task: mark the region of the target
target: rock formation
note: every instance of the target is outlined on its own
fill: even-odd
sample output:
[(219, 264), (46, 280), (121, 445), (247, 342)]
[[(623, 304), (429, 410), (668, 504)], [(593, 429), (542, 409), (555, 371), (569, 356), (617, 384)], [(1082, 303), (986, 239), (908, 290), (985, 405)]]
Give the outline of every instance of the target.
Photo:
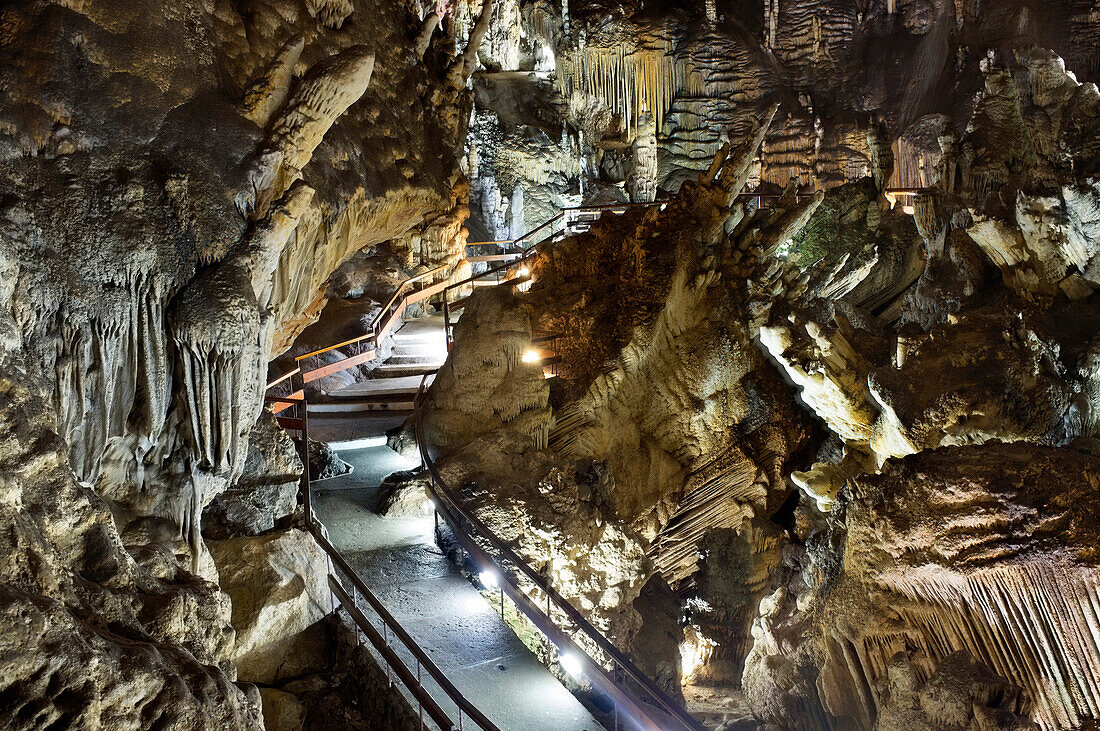
[[(264, 406), (265, 382), (295, 356), (360, 334), (406, 277), (438, 269), (438, 279), (465, 279), (467, 231), (490, 252), (577, 204), (643, 202), (545, 245), (527, 263), (533, 281), (476, 290), (455, 327), (456, 344), (425, 400), (424, 431), (444, 477), (487, 523), (676, 699), (692, 684), (751, 713), (760, 727), (790, 729), (1090, 729), (1100, 724), (1100, 629), (1095, 516), (1100, 477), (1100, 243), (1100, 15), (1090, 2), (709, 0), (693, 5), (628, 0), (399, 2), (392, 0), (136, 0), (128, 3), (16, 0), (0, 11), (0, 536), (0, 710), (12, 729), (398, 727), (412, 722), (401, 700), (363, 690), (379, 672), (332, 614), (328, 562), (301, 519), (299, 449)], [(405, 475), (386, 508), (396, 515), (422, 503), (425, 475)], [(304, 446), (316, 477), (336, 475), (347, 466), (322, 444)], [(310, 398), (366, 376), (366, 366), (309, 384)], [(430, 313), (439, 299), (417, 303), (406, 316)], [(561, 358), (549, 379), (540, 360), (548, 353)]]
[[(292, 442), (262, 407), (268, 363), (317, 317), (326, 302), (329, 276), (355, 253), (386, 242), (411, 270), (461, 259), (466, 184), (458, 167), (460, 144), (439, 131), (453, 122), (453, 107), (469, 103), (470, 53), (455, 58), (444, 46), (413, 60), (408, 51), (421, 19), (402, 4), (283, 0), (234, 3), (184, 1), (168, 3), (15, 2), (0, 10), (0, 326), (5, 400), (4, 469), (9, 486), (3, 592), (5, 717), (13, 728), (259, 728), (261, 699), (253, 682), (285, 686), (307, 670), (337, 679), (335, 633), (317, 629), (330, 608), (327, 559), (300, 525), (296, 504), (302, 467)], [(288, 664), (304, 633), (314, 649)]]
[[(535, 564), (549, 551), (535, 536), (554, 531), (588, 543), (590, 556), (615, 546), (621, 533), (646, 553), (627, 585), (644, 586), (659, 577), (679, 595), (686, 629), (682, 649), (692, 682), (718, 685), (746, 701), (759, 722), (782, 728), (1089, 728), (1096, 723), (1100, 672), (1091, 514), (1098, 484), (1091, 474), (1096, 444), (1092, 247), (1094, 126), (1073, 121), (1095, 102), (1095, 86), (1079, 83), (1052, 52), (1028, 48), (986, 59), (966, 127), (927, 117), (891, 153), (886, 122), (869, 126), (867, 177), (800, 198), (792, 187), (763, 206), (740, 192), (758, 176), (758, 152), (787, 121), (777, 119), (720, 151), (709, 168), (662, 205), (604, 217), (589, 231), (543, 247), (530, 267), (535, 282), (526, 293), (476, 294), (461, 322), (447, 369), (469, 361), (508, 362), (534, 334), (552, 333), (562, 361), (545, 397), (533, 381), (436, 381), (428, 437), (452, 479), (482, 515)], [(564, 515), (532, 532), (505, 528), (562, 511), (558, 490), (532, 491), (572, 463), (600, 465), (601, 516), (616, 532), (578, 528)], [(654, 651), (609, 606), (577, 604), (638, 658)], [(924, 188), (896, 194), (888, 186), (911, 149), (922, 150)], [(550, 428), (546, 444), (524, 422), (489, 417), (518, 412)], [(494, 333), (505, 312), (518, 312), (522, 325)], [(548, 568), (575, 584), (576, 564)], [(641, 616), (648, 610), (633, 592), (624, 596)], [(592, 559), (591, 580), (611, 580)]]

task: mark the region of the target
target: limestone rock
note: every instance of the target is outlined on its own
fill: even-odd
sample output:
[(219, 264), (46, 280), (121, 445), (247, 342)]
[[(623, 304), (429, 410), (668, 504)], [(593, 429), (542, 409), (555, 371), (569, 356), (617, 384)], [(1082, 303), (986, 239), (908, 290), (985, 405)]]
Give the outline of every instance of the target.
[(233, 625), (238, 635), (233, 657), (240, 677), (249, 681), (269, 684), (279, 679), (299, 675), (308, 667), (324, 667), (326, 663), (317, 622), (331, 611), (331, 597), (327, 586), (328, 558), (307, 532), (292, 528), (256, 537), (245, 537), (209, 542), (210, 549), (218, 566), (222, 588), (231, 598), (233, 605)]
[(431, 512), (431, 495), (427, 481), (424, 477), (414, 477), (409, 473), (399, 473), (388, 476), (382, 483), (382, 496), (378, 512), (388, 517), (420, 517)]
[(950, 729), (974, 726), (985, 729), (1037, 729), (1036, 725), (1019, 715), (1021, 706), (1019, 690), (967, 656), (963, 651), (946, 656), (937, 666), (935, 673), (924, 682), (920, 681), (911, 661), (902, 652), (891, 659), (889, 666), (889, 690), (875, 724), (875, 731), (888, 731), (917, 728)]
[(241, 479), (215, 498), (203, 513), (203, 534), (208, 538), (221, 539), (243, 535), (259, 535), (286, 521), (297, 507), (302, 467), (295, 445), (286, 432), (279, 427), (270, 412), (264, 411), (250, 433), (249, 448)]
[(350, 473), (353, 469), (351, 465), (343, 461), (332, 447), (326, 443), (310, 439), (308, 447), (311, 480), (323, 480)]
[(304, 710), (302, 705), (293, 694), (270, 688), (259, 688), (262, 701), (263, 718), (265, 731), (299, 731), (303, 730)]

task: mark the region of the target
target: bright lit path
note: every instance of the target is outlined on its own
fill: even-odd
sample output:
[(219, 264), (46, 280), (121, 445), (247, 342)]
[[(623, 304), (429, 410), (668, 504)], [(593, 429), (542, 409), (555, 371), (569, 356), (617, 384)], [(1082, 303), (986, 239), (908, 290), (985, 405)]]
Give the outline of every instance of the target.
[[(433, 540), (434, 522), (430, 514), (409, 518), (382, 517), (377, 513), (381, 480), (392, 472), (415, 468), (420, 461), (407, 459), (388, 448), (379, 436), (403, 420), (403, 414), (384, 415), (374, 411), (311, 414), (311, 430), (328, 438), (339, 435), (336, 448), (342, 458), (355, 468), (351, 474), (314, 484), (313, 500), (317, 518), (325, 525), (332, 541), (388, 610), (432, 658), (456, 686), (501, 729), (514, 730), (579, 731), (603, 728), (516, 637), (486, 600), (443, 555)], [(425, 685), (452, 719), (458, 721), (457, 709), (424, 673)], [(409, 666), (415, 668), (411, 655), (393, 643)], [(361, 607), (369, 618), (377, 617), (362, 600)], [(419, 327), (416, 334), (423, 336), (428, 328)], [(477, 728), (466, 719), (464, 729)], [(395, 378), (408, 377), (399, 370)]]

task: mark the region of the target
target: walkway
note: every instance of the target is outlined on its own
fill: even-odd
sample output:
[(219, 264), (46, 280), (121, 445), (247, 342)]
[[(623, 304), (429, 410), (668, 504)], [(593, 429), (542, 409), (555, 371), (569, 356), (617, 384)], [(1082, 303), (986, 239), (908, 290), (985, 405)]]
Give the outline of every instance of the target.
[[(444, 351), (442, 321), (435, 317), (410, 322), (395, 335), (395, 353), (374, 378), (332, 395), (330, 402), (342, 397), (354, 411), (317, 410), (311, 403), (311, 435), (334, 442), (340, 456), (355, 467), (351, 474), (314, 484), (313, 503), (316, 517), (327, 528), (330, 540), (399, 622), (447, 674), (454, 684), (501, 729), (541, 731), (596, 731), (603, 728), (518, 639), (492, 607), (435, 545), (432, 514), (409, 518), (384, 517), (377, 514), (381, 480), (391, 472), (419, 467), (419, 459), (407, 459), (385, 446), (384, 431), (404, 421), (404, 408), (386, 409), (386, 404), (401, 407), (406, 378), (420, 379), (413, 371), (441, 363)], [(424, 684), (452, 718), (459, 718), (455, 706), (428, 678)], [(414, 668), (416, 662), (402, 649), (402, 657)], [(377, 616), (361, 602), (367, 617)], [(413, 354), (414, 339), (423, 347)], [(440, 356), (430, 361), (428, 350)]]

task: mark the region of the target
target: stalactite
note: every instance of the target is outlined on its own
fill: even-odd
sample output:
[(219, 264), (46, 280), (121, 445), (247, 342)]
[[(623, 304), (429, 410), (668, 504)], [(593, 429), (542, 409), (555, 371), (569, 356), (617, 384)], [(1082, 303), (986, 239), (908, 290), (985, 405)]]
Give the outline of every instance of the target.
[(591, 46), (558, 56), (560, 65), (558, 81), (564, 95), (568, 98), (575, 92), (601, 99), (615, 112), (621, 116), (628, 131), (636, 132), (643, 114), (652, 115), (656, 130), (661, 131), (665, 116), (675, 96), (682, 93), (697, 95), (701, 90), (701, 79), (691, 62), (675, 56), (667, 42), (661, 42), (655, 47), (637, 47), (624, 43), (608, 47)]
[(241, 105), (242, 114), (261, 127), (266, 127), (272, 117), (285, 103), (293, 76), (295, 67), (299, 61), (305, 42), (302, 36), (296, 35), (287, 40), (259, 78), (254, 82), (244, 96)]
[(941, 659), (963, 649), (1005, 678), (1012, 678), (1023, 685), (1033, 705), (1031, 716), (1044, 731), (1076, 727), (1100, 714), (1100, 690), (1095, 679), (1100, 678), (1100, 579), (1094, 569), (1027, 563), (988, 570), (968, 576), (937, 575), (918, 571), (887, 576), (881, 584), (905, 598), (896, 602), (901, 629), (832, 640), (853, 647), (854, 651), (845, 658), (838, 677), (847, 677), (849, 690), (832, 696), (832, 711), (841, 715), (849, 712), (840, 699), (860, 685), (863, 677), (871, 688), (878, 688), (893, 655), (908, 648), (915, 648), (924, 662), (916, 666), (919, 681), (928, 680)]

